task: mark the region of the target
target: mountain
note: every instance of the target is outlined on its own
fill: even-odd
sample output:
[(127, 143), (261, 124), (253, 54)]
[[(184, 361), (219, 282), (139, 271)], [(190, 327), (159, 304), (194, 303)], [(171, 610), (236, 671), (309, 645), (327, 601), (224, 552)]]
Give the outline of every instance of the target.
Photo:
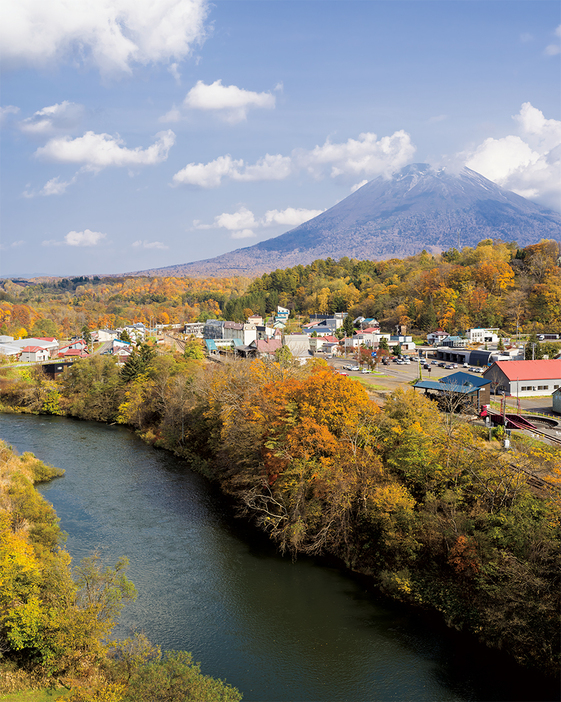
[(320, 215), (277, 237), (206, 260), (140, 272), (145, 275), (208, 275), (212, 276), (253, 275), (300, 264), (307, 264), (318, 258), (338, 259), (345, 256), (361, 259), (379, 259), (408, 256), (425, 249), (434, 253), (456, 246), (474, 246), (483, 238), (499, 238), (505, 241), (517, 241), (520, 246), (536, 243), (543, 238), (561, 240), (561, 215), (500, 187), (474, 171), (464, 167), (458, 174), (434, 169), (427, 164), (414, 164), (404, 168), (389, 179), (381, 177), (374, 179)]

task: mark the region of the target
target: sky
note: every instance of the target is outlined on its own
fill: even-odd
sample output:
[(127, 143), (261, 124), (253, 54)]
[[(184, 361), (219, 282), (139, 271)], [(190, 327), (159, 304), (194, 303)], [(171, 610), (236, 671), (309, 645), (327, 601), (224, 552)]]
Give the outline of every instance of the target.
[(453, 170), (467, 165), (495, 182), (549, 208), (561, 210), (561, 6), (557, 0), (214, 0), (4, 0), (0, 11), (1, 87), (0, 197), (1, 201), (0, 277), (63, 276), (122, 273), (202, 260), (279, 235), (344, 199), (360, 185), (376, 177), (387, 177), (409, 163), (426, 162)]

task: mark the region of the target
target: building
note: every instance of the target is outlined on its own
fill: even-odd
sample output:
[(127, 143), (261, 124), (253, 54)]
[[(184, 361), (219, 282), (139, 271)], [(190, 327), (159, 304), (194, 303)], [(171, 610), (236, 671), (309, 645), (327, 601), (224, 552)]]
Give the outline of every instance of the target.
[(449, 336), (449, 334), (440, 328), (435, 331), (427, 334), (427, 342), (431, 345), (439, 345), (443, 339)]
[(23, 348), (22, 347), (21, 352), (20, 361), (26, 363), (35, 363), (45, 361), (49, 359), (50, 357), (49, 351), (39, 346), (27, 346)]
[(441, 409), (448, 411), (459, 409), (463, 411), (472, 411), (478, 414), (484, 404), (490, 404), (490, 393), (491, 381), (483, 377), (477, 377), (460, 371), (443, 377), (438, 381), (419, 381), (413, 386), (417, 389), (424, 390), (424, 394), (433, 399), (437, 400)]
[(487, 329), (483, 328), (472, 328), (467, 330), (465, 334), (469, 342), (473, 344), (476, 343), (480, 344), (489, 343), (497, 343), (499, 339), (498, 333), (500, 329), (496, 328), (491, 328)]
[(294, 359), (298, 360), (300, 363), (304, 363), (311, 357), (310, 344), (310, 338), (305, 334), (292, 334), (284, 336), (284, 345), (288, 347)]
[(561, 359), (544, 359), (540, 360), (497, 361), (482, 374), (486, 379), (490, 380), (492, 389), (497, 394), (503, 394), (519, 397), (550, 395), (561, 386)]
[(561, 414), (561, 388), (557, 388), (552, 394), (552, 406), (553, 412), (557, 414)]

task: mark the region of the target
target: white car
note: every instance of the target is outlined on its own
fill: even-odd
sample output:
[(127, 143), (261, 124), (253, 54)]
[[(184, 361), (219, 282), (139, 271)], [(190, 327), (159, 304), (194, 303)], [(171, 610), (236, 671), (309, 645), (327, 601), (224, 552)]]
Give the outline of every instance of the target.
[(351, 366), (347, 368), (351, 371), (358, 371), (360, 370), (359, 366)]
[(361, 371), (362, 374), (368, 374), (372, 372), (370, 369), (364, 368)]

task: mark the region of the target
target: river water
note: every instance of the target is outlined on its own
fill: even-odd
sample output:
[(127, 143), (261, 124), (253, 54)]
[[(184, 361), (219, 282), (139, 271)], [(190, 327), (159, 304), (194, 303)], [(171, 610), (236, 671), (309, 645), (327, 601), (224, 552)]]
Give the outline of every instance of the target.
[(31, 451), (46, 462), (65, 469), (67, 475), (39, 488), (54, 506), (68, 535), (67, 548), (76, 562), (97, 549), (109, 563), (125, 554), (130, 560), (129, 576), (138, 589), (138, 600), (122, 612), (118, 634), (124, 636), (134, 629), (142, 631), (163, 649), (191, 650), (205, 673), (222, 678), (239, 688), (247, 701), (354, 702), (484, 700), (535, 700), (556, 699), (556, 686), (512, 666), (458, 636), (433, 625), (421, 615), (380, 599), (359, 580), (311, 559), (279, 557), (273, 546), (233, 516), (230, 506), (208, 482), (171, 454), (150, 448), (125, 428), (59, 418), (0, 414), (0, 436), (20, 452)]

